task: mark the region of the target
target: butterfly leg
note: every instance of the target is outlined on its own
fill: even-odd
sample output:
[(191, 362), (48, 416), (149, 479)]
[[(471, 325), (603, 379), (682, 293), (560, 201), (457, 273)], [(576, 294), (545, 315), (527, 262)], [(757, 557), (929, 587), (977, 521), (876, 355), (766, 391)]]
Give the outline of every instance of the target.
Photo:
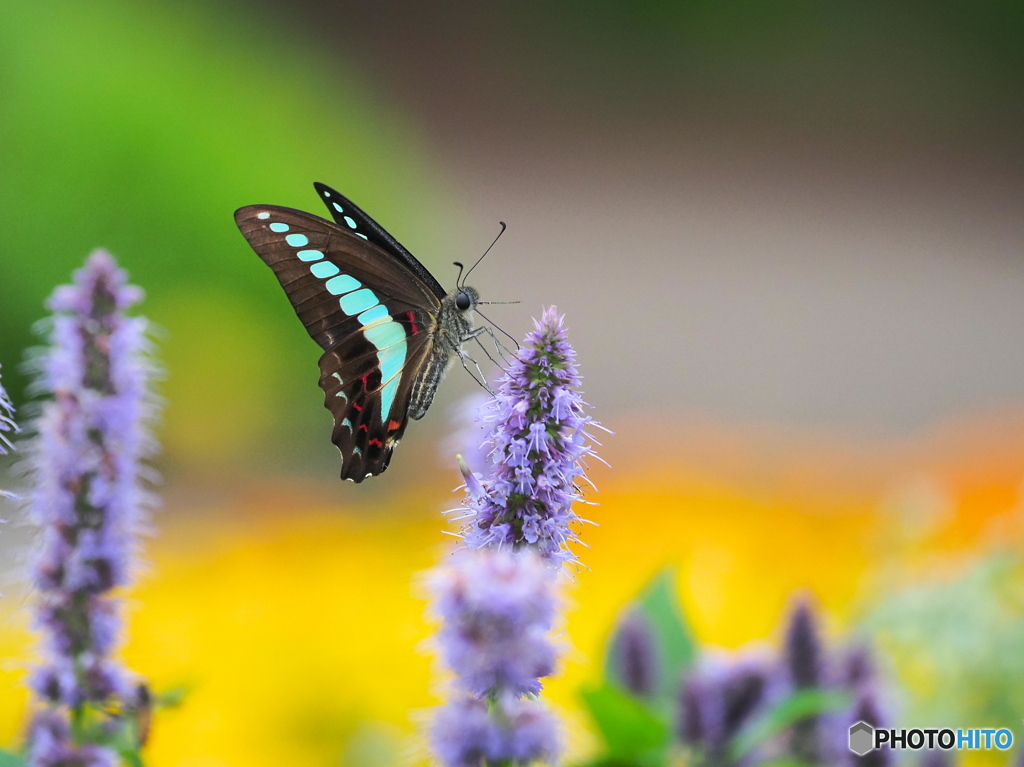
[(482, 329), (490, 336), (494, 345), (496, 352), (505, 364), (507, 366), (512, 363), (505, 354), (513, 355), (513, 352), (503, 344), (494, 332), (489, 326), (484, 326)]
[[(492, 363), (500, 368), (503, 366), (491, 354), (479, 337), (473, 339), (480, 347), (483, 352)], [(502, 355), (501, 358), (507, 366), (508, 362)]]
[[(464, 369), (469, 373), (474, 380), (492, 396), (495, 396), (495, 392), (489, 385), (479, 365), (475, 359), (461, 348), (457, 348), (456, 352)], [(472, 363), (476, 369), (477, 374), (474, 374), (467, 364), (467, 360)], [(474, 333), (470, 338), (475, 338), (479, 334)]]
[[(474, 340), (479, 345), (481, 349), (490, 361), (500, 368), (502, 366), (489, 352), (480, 339), (480, 336), (484, 333), (489, 333), (493, 337), (493, 332), (488, 326), (481, 326), (471, 330), (463, 336), (461, 343), (464, 343), (470, 340)], [(508, 365), (508, 362), (499, 351), (499, 355)], [(477, 367), (479, 371), (479, 365)]]
[[(479, 336), (485, 333), (489, 335), (495, 347), (496, 352), (506, 366), (512, 363), (505, 355), (506, 351), (509, 355), (513, 355), (512, 351), (502, 343), (489, 325), (484, 325), (472, 330), (463, 340), (476, 339), (479, 344), (483, 346), (479, 340)], [(488, 358), (496, 364), (498, 364), (488, 352)]]

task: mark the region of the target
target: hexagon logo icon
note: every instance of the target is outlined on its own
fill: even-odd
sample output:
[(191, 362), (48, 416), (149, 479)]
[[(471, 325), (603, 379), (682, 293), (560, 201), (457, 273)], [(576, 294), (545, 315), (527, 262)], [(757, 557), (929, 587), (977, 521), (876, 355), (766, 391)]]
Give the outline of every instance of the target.
[(849, 747), (850, 751), (859, 756), (863, 756), (874, 749), (874, 736), (873, 738), (874, 729), (871, 725), (863, 721), (859, 721), (850, 727), (849, 732)]

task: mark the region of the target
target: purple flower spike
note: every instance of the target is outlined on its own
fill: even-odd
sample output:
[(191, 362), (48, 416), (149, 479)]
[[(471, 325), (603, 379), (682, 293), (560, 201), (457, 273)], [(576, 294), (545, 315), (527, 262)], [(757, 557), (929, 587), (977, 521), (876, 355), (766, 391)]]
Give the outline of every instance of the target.
[(863, 644), (857, 644), (850, 648), (843, 660), (842, 679), (843, 685), (853, 690), (857, 690), (873, 683), (875, 675), (874, 670), (874, 661), (870, 648)]
[(491, 474), (483, 483), (485, 493), (470, 493), (465, 502), (473, 521), (462, 531), (468, 548), (532, 548), (550, 562), (575, 561), (576, 555), (568, 549), (568, 544), (578, 541), (574, 526), (581, 521), (571, 506), (580, 497), (576, 481), (584, 476), (580, 460), (592, 453), (586, 428), (593, 422), (585, 413), (586, 406), (576, 390), (581, 382), (574, 363), (575, 353), (567, 339), (562, 318), (553, 307), (548, 309), (524, 342), (510, 368), (501, 379), (493, 407), (481, 417), (487, 433), (481, 450), (491, 462)]
[(685, 677), (679, 693), (676, 732), (683, 743), (701, 753), (713, 764), (724, 763), (726, 751), (734, 738), (759, 715), (775, 697), (774, 684), (769, 664), (758, 655), (729, 662), (715, 658), (709, 658)]
[(785, 640), (785, 656), (793, 686), (798, 689), (815, 688), (821, 686), (822, 676), (822, 648), (815, 616), (808, 601), (800, 600), (793, 608), (786, 631)]
[(445, 767), (481, 767), (485, 765), (525, 765), (535, 761), (554, 759), (559, 747), (557, 720), (537, 701), (522, 698), (540, 693), (540, 679), (553, 671), (555, 652), (548, 638), (559, 605), (554, 590), (557, 575), (540, 556), (530, 551), (519, 552), (486, 550), (458, 552), (448, 566), (433, 570), (429, 581), (434, 615), (443, 621), (437, 643), (444, 661), (456, 673), (452, 702), (434, 712), (430, 737), (434, 752)]
[[(821, 687), (823, 674), (823, 650), (816, 619), (808, 600), (804, 599), (797, 602), (792, 611), (785, 635), (785, 660), (793, 688), (797, 690)], [(809, 716), (794, 724), (791, 735), (791, 752), (798, 761), (815, 764), (820, 761), (822, 751), (818, 716)]]
[[(872, 693), (863, 693), (856, 703), (851, 722), (863, 721), (877, 728), (887, 726)], [(862, 756), (847, 754), (850, 765), (859, 765), (863, 767), (889, 767), (893, 761), (893, 756), (890, 748), (887, 744)]]
[[(43, 636), (44, 665), (35, 672), (32, 684), (41, 698), (52, 706), (77, 710), (86, 705), (103, 705), (125, 700), (134, 689), (125, 670), (111, 659), (121, 631), (120, 605), (109, 592), (130, 582), (136, 564), (143, 514), (152, 504), (142, 485), (143, 459), (152, 452), (155, 444), (145, 428), (156, 412), (147, 388), (152, 369), (148, 359), (147, 323), (143, 318), (126, 317), (125, 310), (140, 300), (142, 291), (126, 283), (126, 276), (107, 252), (95, 251), (75, 275), (74, 284), (57, 288), (48, 305), (54, 311), (49, 347), (35, 362), (38, 371), (36, 388), (52, 397), (40, 410), (32, 454), (33, 487), (29, 511), (41, 530), (42, 548), (35, 565), (35, 585), (39, 596), (36, 623)], [(107, 764), (83, 746), (59, 764)], [(58, 732), (52, 727), (43, 727), (38, 734)]]
[(458, 686), (477, 697), (494, 697), (501, 693), (517, 695), (539, 693), (542, 686), (539, 679), (553, 672), (555, 652), (547, 638), (557, 610), (550, 569), (537, 557), (528, 553), (516, 556), (510, 552), (461, 553), (449, 567), (434, 571), (430, 583), (433, 594), (433, 612), (443, 620), (438, 642), (444, 662), (458, 675)]
[(612, 656), (617, 679), (626, 690), (639, 697), (650, 697), (656, 692), (660, 670), (660, 662), (655, 638), (649, 622), (642, 610), (635, 608), (628, 612), (619, 625), (612, 647)]
[(571, 508), (580, 495), (576, 480), (584, 478), (581, 460), (591, 452), (586, 428), (592, 423), (576, 390), (580, 382), (560, 315), (548, 308), (498, 384), (499, 391), (491, 401), (472, 400), (465, 408), (478, 425), (466, 431), (484, 436), (467, 450), (465, 433), (458, 436), (459, 466), (466, 483), (465, 512), (470, 521), (462, 532), (467, 548), (432, 576), (433, 612), (443, 621), (437, 642), (443, 659), (456, 675), (453, 701), (435, 713), (430, 734), (434, 752), (445, 767), (506, 767), (556, 759), (559, 743), (556, 719), (535, 700), (523, 698), (539, 694), (542, 678), (552, 673), (556, 654), (548, 638), (558, 607), (554, 587), (561, 563), (577, 559), (567, 546), (579, 540), (573, 526), (582, 521)]

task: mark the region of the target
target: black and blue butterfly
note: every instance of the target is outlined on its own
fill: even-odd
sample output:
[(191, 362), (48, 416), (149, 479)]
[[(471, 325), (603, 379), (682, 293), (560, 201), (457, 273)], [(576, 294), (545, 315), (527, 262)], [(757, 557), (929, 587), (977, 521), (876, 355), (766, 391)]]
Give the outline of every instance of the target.
[(319, 361), (325, 404), (335, 418), (332, 440), (342, 455), (341, 478), (357, 482), (385, 471), (410, 418), (421, 419), (430, 406), (440, 382), (455, 357), (467, 358), (460, 346), (487, 329), (474, 328), (471, 315), (478, 303), (478, 292), (464, 284), (448, 293), (419, 261), (359, 207), (327, 185), (315, 183), (316, 190), (334, 218), (334, 222), (294, 209), (267, 205), (245, 206), (235, 212), (235, 221), (252, 248), (272, 268), (309, 335), (325, 350)]

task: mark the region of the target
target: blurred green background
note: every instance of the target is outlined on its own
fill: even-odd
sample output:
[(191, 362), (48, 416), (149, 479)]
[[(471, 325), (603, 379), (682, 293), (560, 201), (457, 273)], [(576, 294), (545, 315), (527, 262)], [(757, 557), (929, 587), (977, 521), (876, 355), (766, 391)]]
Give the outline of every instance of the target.
[[(455, 370), (427, 419), (412, 426), (385, 479), (342, 487), (317, 380), (317, 355), (274, 279), (236, 231), (230, 214), (243, 204), (274, 203), (321, 213), (311, 183), (325, 181), (356, 200), (450, 286), (454, 260), (473, 260), (506, 220), (511, 228), (472, 279), (486, 299), (522, 301), (488, 314), (517, 338), (546, 304), (564, 311), (598, 417), (618, 433), (605, 450), (616, 470), (600, 472), (602, 529), (580, 587), (576, 658), (553, 696), (572, 708), (571, 685), (593, 673), (597, 649), (617, 607), (666, 561), (683, 562), (680, 589), (701, 639), (731, 646), (767, 635), (795, 589), (815, 592), (837, 628), (861, 624), (880, 636), (896, 617), (921, 616), (888, 637), (893, 658), (940, 658), (925, 669), (904, 662), (908, 712), (955, 716), (972, 672), (942, 674), (978, 648), (927, 650), (942, 582), (974, 583), (962, 604), (991, 604), (987, 617), (1012, 647), (1020, 619), (985, 574), (996, 543), (1017, 545), (1024, 471), (1024, 141), (1024, 3), (946, 0), (924, 3), (754, 2), (284, 2), (5, 1), (0, 11), (0, 365), (16, 405), (25, 401), (21, 360), (47, 295), (96, 247), (108, 248), (149, 296), (141, 310), (161, 328), (164, 502), (152, 569), (137, 598), (135, 665), (165, 683), (244, 677), (251, 658), (266, 658), (275, 628), (326, 606), (343, 576), (384, 591), (374, 598), (410, 613), (388, 631), (396, 653), (410, 653), (407, 692), (380, 704), (321, 709), (324, 698), (355, 696), (341, 670), (332, 691), (316, 680), (323, 664), (252, 697), (285, 695), (262, 714), (260, 749), (247, 739), (255, 713), (230, 721), (231, 684), (206, 701), (196, 692), (157, 748), (154, 764), (234, 764), (335, 762), (364, 742), (368, 720), (409, 732), (408, 709), (430, 704), (429, 664), (414, 649), (425, 630), (407, 584), (438, 552), (441, 510), (458, 478), (441, 438), (449, 429), (448, 409), (474, 385)], [(1, 613), (7, 658), (26, 654), (24, 590), (16, 574)], [(992, 653), (980, 702), (1005, 699), (1010, 681), (1024, 678)], [(19, 696), (1, 713), (5, 740), (16, 740), (25, 701)], [(232, 677), (223, 666), (241, 634), (253, 645)], [(294, 574), (336, 557), (361, 562), (341, 572)], [(243, 595), (248, 608), (230, 628), (212, 620)], [(903, 586), (920, 611), (887, 607), (891, 585)], [(289, 655), (299, 640), (284, 632), (273, 658)], [(27, 539), (16, 530), (2, 541), (11, 556)], [(245, 588), (256, 584), (281, 595), (263, 600)], [(334, 650), (317, 662), (347, 668)], [(346, 663), (368, 662), (346, 644)], [(1013, 567), (991, 571), (1015, 584)], [(5, 677), (19, 684), (22, 660)], [(367, 546), (384, 560), (355, 556)]]

